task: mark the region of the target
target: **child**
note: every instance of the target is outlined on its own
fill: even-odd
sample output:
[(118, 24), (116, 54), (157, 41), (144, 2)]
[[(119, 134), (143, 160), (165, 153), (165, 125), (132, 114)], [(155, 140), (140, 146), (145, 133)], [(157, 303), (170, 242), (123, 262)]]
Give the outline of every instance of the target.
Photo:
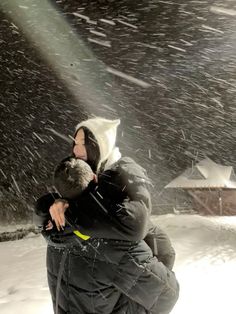
[[(122, 190), (122, 178), (118, 173), (112, 183), (109, 179), (112, 169), (103, 173), (96, 184), (94, 175), (89, 165), (81, 160), (70, 157), (63, 160), (57, 167), (54, 174), (54, 185), (59, 194), (47, 195), (47, 208), (54, 202), (54, 198), (61, 196), (68, 201), (70, 205), (66, 213), (67, 224), (64, 231), (59, 232), (48, 222), (45, 232), (51, 246), (50, 250), (63, 246), (75, 247), (79, 240), (80, 254), (77, 258), (77, 265), (82, 264), (87, 271), (82, 273), (89, 274), (91, 256), (95, 254), (97, 262), (101, 267), (93, 281), (105, 277), (105, 282), (109, 281), (113, 289), (121, 292), (121, 300), (124, 293), (132, 303), (132, 312), (136, 308), (136, 313), (169, 313), (178, 298), (178, 284), (173, 273), (166, 267), (160, 261), (166, 262), (168, 254), (172, 255), (172, 248), (168, 238), (160, 229), (156, 229), (159, 233), (155, 234), (156, 245), (158, 249), (158, 239), (160, 239), (160, 246), (165, 253), (160, 252), (160, 257), (158, 261), (148, 246), (144, 241), (130, 241), (130, 237), (126, 238), (128, 227), (124, 215), (120, 215), (123, 202), (128, 198), (125, 186)], [(77, 283), (84, 280), (79, 266), (80, 272), (70, 269), (71, 274), (77, 279)], [(55, 285), (50, 284), (53, 280), (49, 273), (49, 284), (55, 306), (56, 300)], [(42, 201), (43, 197), (38, 203), (38, 208), (42, 208)], [(118, 297), (115, 308), (120, 306)], [(85, 289), (82, 284), (78, 289)], [(62, 289), (66, 292), (66, 286)], [(168, 249), (163, 250), (164, 246)], [(48, 268), (52, 267), (53, 262)]]

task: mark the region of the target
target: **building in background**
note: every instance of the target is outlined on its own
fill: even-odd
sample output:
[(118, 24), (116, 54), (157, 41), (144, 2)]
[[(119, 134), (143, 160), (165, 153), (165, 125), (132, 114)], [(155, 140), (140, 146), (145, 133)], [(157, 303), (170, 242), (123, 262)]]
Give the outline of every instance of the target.
[(164, 187), (167, 188), (177, 188), (186, 190), (193, 198), (193, 209), (202, 214), (211, 215), (236, 215), (236, 177), (232, 166), (225, 166), (216, 163), (209, 158), (205, 158), (191, 168), (189, 168)]

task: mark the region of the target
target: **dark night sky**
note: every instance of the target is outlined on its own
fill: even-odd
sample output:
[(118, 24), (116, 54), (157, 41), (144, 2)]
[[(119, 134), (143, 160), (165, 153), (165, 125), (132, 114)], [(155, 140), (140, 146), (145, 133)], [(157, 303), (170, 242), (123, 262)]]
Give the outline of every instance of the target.
[[(66, 136), (73, 134), (73, 128), (81, 119), (94, 115), (122, 119), (118, 143), (123, 153), (133, 157), (145, 167), (154, 182), (156, 202), (162, 202), (156, 197), (169, 181), (195, 161), (207, 156), (220, 163), (236, 166), (235, 147), (236, 123), (236, 22), (232, 12), (236, 6), (234, 1), (156, 1), (152, 0), (134, 1), (85, 1), (66, 0), (51, 2), (60, 15), (94, 55), (94, 59), (91, 63), (80, 59), (81, 55), (75, 42), (70, 51), (79, 51), (74, 59), (68, 54), (67, 65), (63, 64), (66, 74), (63, 78), (45, 56), (46, 52), (40, 46), (40, 29), (33, 40), (28, 34), (30, 27), (41, 26), (40, 7), (44, 0), (31, 8), (34, 12), (34, 16), (29, 15), (27, 32), (18, 22), (17, 16), (29, 10), (30, 2), (25, 0), (19, 1), (16, 14), (10, 13), (6, 0), (1, 2), (2, 11), (0, 15), (0, 65), (1, 69), (0, 80), (1, 91), (0, 96), (0, 186), (10, 193), (17, 194), (30, 203), (47, 189), (50, 184), (51, 172), (56, 162), (70, 152), (70, 145), (53, 133), (50, 129)], [(106, 65), (149, 84), (149, 87), (145, 88), (129, 80), (106, 73)], [(52, 33), (55, 39), (64, 28), (59, 28), (55, 25), (46, 31)], [(100, 82), (93, 88), (87, 88), (86, 77), (92, 77), (94, 82)], [(70, 34), (65, 29), (64, 39), (69, 38)], [(55, 51), (55, 61), (62, 51)], [(82, 66), (79, 72), (76, 67)], [(88, 92), (83, 94), (86, 87)]]

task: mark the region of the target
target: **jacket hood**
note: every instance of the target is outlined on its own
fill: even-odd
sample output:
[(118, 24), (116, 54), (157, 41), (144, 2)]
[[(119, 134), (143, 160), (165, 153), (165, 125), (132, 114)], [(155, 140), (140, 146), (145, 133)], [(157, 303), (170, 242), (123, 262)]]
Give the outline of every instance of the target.
[(99, 170), (102, 162), (106, 161), (105, 169), (118, 160), (121, 156), (120, 152), (118, 147), (115, 147), (116, 138), (117, 132), (117, 128), (120, 123), (120, 119), (113, 120), (97, 117), (83, 121), (76, 125), (75, 131), (77, 132), (81, 127), (85, 127), (89, 129), (93, 134), (97, 141), (100, 151), (100, 159), (98, 167)]

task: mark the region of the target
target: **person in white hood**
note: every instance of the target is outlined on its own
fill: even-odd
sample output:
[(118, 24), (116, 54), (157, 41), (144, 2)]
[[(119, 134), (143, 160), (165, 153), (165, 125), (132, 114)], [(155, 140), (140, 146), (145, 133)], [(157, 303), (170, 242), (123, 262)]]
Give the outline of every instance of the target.
[[(94, 173), (98, 173), (102, 171), (101, 167), (104, 166), (107, 168), (112, 164), (120, 159), (121, 155), (119, 149), (115, 145), (116, 140), (117, 128), (120, 123), (120, 119), (113, 120), (109, 120), (104, 118), (96, 117), (84, 121), (76, 125), (75, 131), (73, 147), (73, 155), (77, 158), (82, 159), (88, 163), (94, 172)], [(59, 231), (65, 224), (65, 220), (64, 215), (65, 211), (68, 206), (68, 203), (63, 201), (58, 200), (51, 206), (50, 211), (51, 215), (57, 226)]]
[[(88, 153), (95, 154), (99, 152), (96, 166), (96, 172), (101, 170), (101, 166), (104, 162), (104, 170), (108, 169), (113, 163), (117, 161), (121, 158), (121, 154), (118, 147), (115, 146), (116, 142), (117, 128), (120, 124), (120, 119), (110, 120), (98, 117), (89, 119), (80, 123), (76, 127), (76, 133), (74, 139), (74, 146), (73, 150), (75, 157), (82, 159), (86, 159), (89, 164), (91, 156), (87, 156)], [(91, 147), (89, 147), (89, 142), (91, 143)]]
[[(112, 174), (118, 173), (122, 177), (122, 181), (129, 194), (129, 199), (125, 202), (124, 207), (126, 211), (128, 232), (135, 238), (145, 238), (145, 240), (151, 248), (154, 254), (170, 269), (172, 269), (175, 261), (175, 252), (171, 245), (167, 235), (163, 236), (163, 246), (158, 241), (159, 249), (155, 240), (161, 238), (155, 234), (160, 232), (159, 228), (150, 222), (151, 206), (150, 188), (151, 183), (146, 174), (146, 171), (132, 159), (127, 157), (122, 157), (118, 147), (116, 147), (116, 141), (117, 129), (120, 124), (120, 119), (111, 120), (99, 117), (94, 117), (76, 124), (73, 147), (73, 156), (86, 161), (97, 175), (101, 175), (105, 170), (112, 169)], [(65, 218), (64, 214), (69, 204), (63, 199), (57, 199), (49, 209), (51, 216), (59, 231), (65, 224)], [(129, 202), (133, 200), (137, 203)], [(112, 183), (112, 178), (109, 179)]]
[[(171, 270), (174, 264), (175, 254), (168, 237), (157, 226), (153, 226), (150, 220), (151, 206), (151, 200), (149, 190), (151, 183), (146, 174), (146, 171), (133, 160), (127, 157), (121, 157), (119, 149), (115, 146), (117, 130), (120, 120), (111, 120), (97, 117), (83, 121), (76, 126), (73, 149), (73, 156), (87, 162), (98, 177), (104, 174), (109, 176), (108, 180), (113, 184), (122, 183), (121, 190), (126, 190), (127, 196), (121, 206), (113, 209), (113, 213), (119, 221), (121, 227), (120, 232), (123, 236), (123, 240), (136, 242), (144, 239), (151, 249), (153, 253), (167, 268)], [(65, 225), (65, 212), (69, 205), (67, 201), (62, 199), (57, 199), (49, 209), (50, 214), (56, 225), (58, 230), (62, 229)], [(149, 313), (168, 313), (175, 303), (178, 297), (178, 285), (173, 276), (173, 280), (172, 300), (166, 300), (164, 306), (167, 310), (162, 312), (158, 307)], [(112, 223), (107, 225), (104, 238), (109, 238), (109, 234), (112, 234), (111, 239), (115, 240)], [(150, 302), (141, 298), (141, 302)], [(163, 278), (162, 287), (166, 279)], [(144, 293), (140, 292), (140, 297)], [(165, 273), (166, 269), (161, 271)], [(124, 284), (128, 285), (128, 281)], [(139, 285), (136, 285), (137, 290)], [(101, 194), (101, 201), (103, 197)], [(77, 271), (83, 271), (82, 269)]]

